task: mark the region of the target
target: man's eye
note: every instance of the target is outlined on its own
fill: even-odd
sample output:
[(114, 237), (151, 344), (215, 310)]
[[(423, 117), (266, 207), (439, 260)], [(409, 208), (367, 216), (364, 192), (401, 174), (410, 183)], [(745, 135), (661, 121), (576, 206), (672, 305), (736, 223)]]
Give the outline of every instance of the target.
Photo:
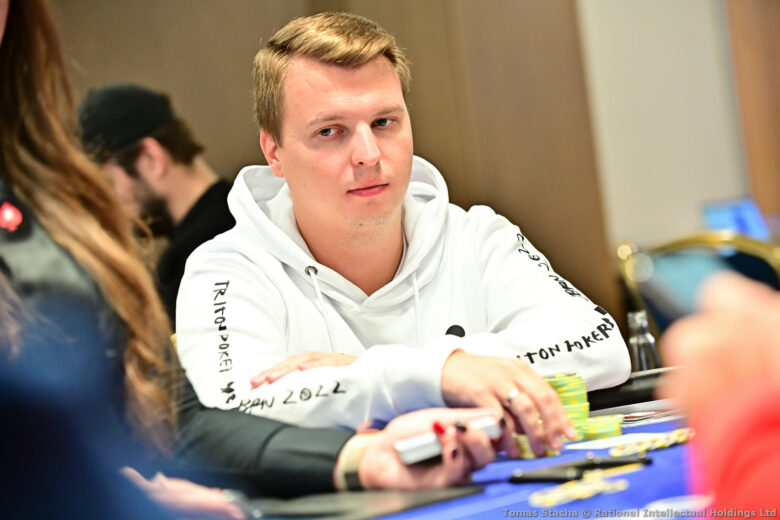
[(328, 137), (334, 135), (336, 129), (332, 128), (325, 128), (320, 130), (319, 130), (318, 134), (324, 137)]
[(389, 126), (392, 122), (392, 120), (388, 118), (380, 118), (376, 120), (375, 119), (374, 125), (380, 127), (384, 127)]

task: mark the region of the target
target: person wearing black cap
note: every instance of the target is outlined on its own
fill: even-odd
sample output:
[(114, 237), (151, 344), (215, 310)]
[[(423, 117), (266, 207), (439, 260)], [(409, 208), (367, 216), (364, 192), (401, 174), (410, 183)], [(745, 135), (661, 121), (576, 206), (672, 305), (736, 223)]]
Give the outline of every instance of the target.
[(144, 221), (155, 236), (167, 236), (171, 241), (157, 264), (157, 279), (161, 296), (171, 320), (175, 321), (176, 298), (186, 261), (191, 252), (201, 244), (232, 227), (235, 222), (226, 205), (230, 184), (220, 179), (203, 158), (203, 146), (196, 141), (186, 123), (174, 113), (168, 96), (134, 84), (119, 83), (90, 90), (79, 107), (79, 119), (82, 141), (87, 152), (97, 161), (115, 189), (125, 214), (130, 218)]

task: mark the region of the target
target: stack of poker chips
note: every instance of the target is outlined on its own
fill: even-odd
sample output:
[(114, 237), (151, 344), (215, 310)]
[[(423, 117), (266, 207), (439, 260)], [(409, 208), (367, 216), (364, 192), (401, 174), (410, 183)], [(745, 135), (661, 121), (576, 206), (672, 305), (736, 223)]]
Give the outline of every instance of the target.
[(644, 439), (640, 441), (623, 444), (612, 447), (609, 452), (614, 457), (630, 455), (666, 448), (688, 442), (694, 435), (694, 431), (690, 428), (681, 428), (665, 433), (660, 433)]
[(574, 480), (552, 487), (545, 488), (530, 495), (529, 500), (530, 505), (537, 507), (549, 508), (575, 501), (590, 498), (600, 494), (608, 494), (623, 491), (630, 485), (626, 479), (607, 479), (604, 471), (594, 471), (590, 474), (587, 474), (578, 480)]
[(618, 436), (622, 434), (622, 430), (621, 426), (623, 421), (623, 414), (614, 414), (612, 415), (606, 415), (589, 418), (578, 426), (575, 426), (581, 440), (591, 440)]
[(557, 393), (567, 415), (575, 428), (579, 434), (580, 426), (589, 418), (589, 404), (587, 400), (587, 392), (585, 384), (581, 376), (574, 373), (565, 373), (548, 376), (545, 376), (545, 379)]
[[(586, 387), (582, 377), (574, 373), (563, 373), (544, 377), (557, 393), (566, 413), (577, 432), (579, 440), (589, 440), (616, 436), (621, 434), (622, 415), (611, 415), (589, 418), (589, 406)], [(516, 434), (515, 439), (520, 449), (520, 457), (524, 459), (536, 458), (525, 435)], [(548, 448), (546, 456), (557, 455), (557, 452)]]
[[(513, 433), (513, 437), (519, 449), (519, 458), (527, 460), (538, 458), (537, 456), (533, 451), (527, 436), (522, 434)], [(553, 450), (548, 446), (544, 455), (544, 457), (558, 455), (560, 452)]]

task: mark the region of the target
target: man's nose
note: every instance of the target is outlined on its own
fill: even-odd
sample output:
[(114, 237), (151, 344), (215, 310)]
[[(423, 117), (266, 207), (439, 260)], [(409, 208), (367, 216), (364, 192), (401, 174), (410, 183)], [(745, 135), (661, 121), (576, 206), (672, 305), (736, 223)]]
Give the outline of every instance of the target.
[(378, 162), (381, 154), (373, 129), (368, 125), (361, 125), (356, 130), (354, 134), (352, 156), (353, 165), (358, 166), (367, 166), (372, 165)]

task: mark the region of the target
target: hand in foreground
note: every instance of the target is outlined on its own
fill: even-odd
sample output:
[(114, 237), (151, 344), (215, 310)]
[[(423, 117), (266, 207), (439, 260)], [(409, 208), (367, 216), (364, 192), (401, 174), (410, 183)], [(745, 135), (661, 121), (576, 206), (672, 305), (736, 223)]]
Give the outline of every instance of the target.
[[(510, 429), (504, 425), (501, 438), (492, 442), (481, 430), (467, 428), (468, 422), (490, 415), (500, 422), (502, 413), (494, 409), (456, 409), (438, 408), (415, 411), (398, 417), (392, 421), (380, 433), (366, 434), (372, 437), (359, 464), (358, 472), (361, 483), (365, 489), (415, 489), (438, 488), (465, 483), (473, 471), (483, 467), (494, 459), (497, 450), (507, 450), (510, 456), (517, 456), (517, 447), (512, 438)], [(424, 433), (434, 431), (434, 422), (438, 422), (445, 430), (437, 435), (442, 446), (442, 457), (407, 466), (400, 459), (394, 448), (395, 442)], [(455, 422), (466, 425), (465, 431), (459, 431)]]
[[(534, 452), (539, 456), (546, 452), (545, 443), (555, 450), (561, 449), (563, 435), (573, 440), (578, 436), (570, 422), (556, 393), (549, 384), (523, 360), (473, 355), (459, 351), (452, 354), (444, 364), (441, 383), (443, 399), (448, 406), (459, 407), (489, 407), (499, 411), (506, 410), (511, 420), (510, 425), (519, 433), (525, 433)], [(539, 422), (540, 418), (544, 427)]]
[(351, 364), (358, 356), (340, 353), (330, 353), (314, 351), (305, 351), (303, 353), (291, 356), (271, 367), (258, 373), (250, 379), (252, 387), (258, 387), (266, 383), (272, 383), (286, 375), (296, 371), (325, 366), (341, 366)]
[(243, 520), (247, 517), (238, 506), (230, 501), (219, 489), (205, 487), (183, 479), (169, 478), (159, 473), (151, 480), (147, 480), (135, 470), (128, 467), (121, 468), (121, 473), (138, 487), (152, 500), (165, 509), (177, 515), (194, 516), (204, 516), (232, 520)]
[(780, 381), (780, 294), (766, 286), (735, 275), (723, 275), (714, 278), (705, 285), (700, 296), (700, 313), (677, 321), (662, 337), (661, 346), (668, 364), (680, 367), (664, 379), (659, 389), (659, 397), (675, 399), (680, 407), (689, 411), (696, 410), (717, 398), (717, 394), (744, 383), (753, 384), (759, 381)]

